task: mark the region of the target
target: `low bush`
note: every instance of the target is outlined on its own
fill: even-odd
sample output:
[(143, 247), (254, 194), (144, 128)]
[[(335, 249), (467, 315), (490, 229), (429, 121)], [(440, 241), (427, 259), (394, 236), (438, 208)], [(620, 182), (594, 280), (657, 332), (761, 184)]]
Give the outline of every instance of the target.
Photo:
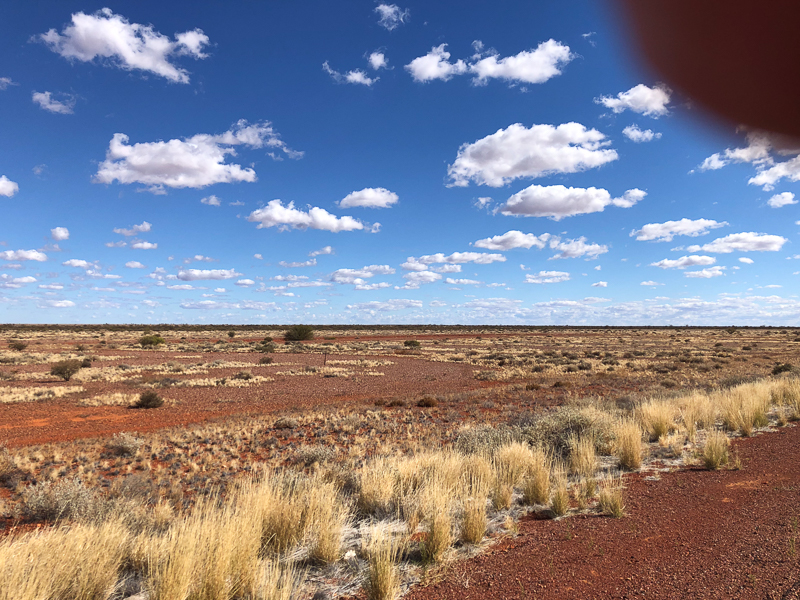
[(284, 334), (284, 339), (287, 341), (306, 341), (314, 338), (314, 331), (312, 327), (307, 325), (292, 325)]
[(771, 371), (772, 375), (776, 375), (787, 372), (792, 372), (794, 369), (793, 365), (789, 363), (780, 363), (775, 366)]
[(20, 351), (20, 352), (26, 349), (28, 345), (24, 342), (20, 341), (12, 341), (8, 343), (9, 348), (16, 351)]
[(154, 391), (150, 390), (141, 393), (138, 400), (132, 405), (132, 408), (143, 409), (149, 409), (161, 407), (165, 401)]
[(600, 489), (598, 503), (598, 509), (604, 514), (616, 518), (620, 518), (624, 515), (625, 505), (621, 482), (612, 480), (603, 483)]
[(407, 340), (403, 343), (405, 347), (410, 348), (418, 348), (422, 345), (419, 341), (415, 340)]
[(427, 396), (420, 399), (417, 403), (417, 407), (427, 407), (429, 408), (438, 406), (438, 402), (437, 399), (431, 396)]
[(729, 441), (727, 435), (721, 431), (715, 430), (710, 432), (706, 440), (703, 450), (703, 463), (706, 468), (712, 470), (716, 470), (725, 465), (729, 462)]
[(78, 478), (61, 480), (57, 482), (43, 482), (27, 487), (23, 493), (19, 511), (23, 517), (36, 521), (48, 520), (84, 518), (92, 516), (97, 504), (97, 500), (91, 492)]
[(139, 340), (139, 344), (144, 348), (153, 348), (165, 343), (165, 340), (161, 336), (157, 335), (143, 335)]
[(50, 374), (56, 376), (60, 377), (65, 381), (69, 381), (73, 375), (75, 375), (82, 367), (82, 361), (73, 359), (69, 360), (59, 361), (51, 366)]
[(268, 356), (264, 356), (260, 358), (259, 363), (261, 365), (268, 365), (273, 363), (273, 358)]
[(107, 451), (118, 456), (133, 456), (137, 453), (143, 442), (144, 441), (127, 432), (116, 433), (107, 443), (105, 447)]

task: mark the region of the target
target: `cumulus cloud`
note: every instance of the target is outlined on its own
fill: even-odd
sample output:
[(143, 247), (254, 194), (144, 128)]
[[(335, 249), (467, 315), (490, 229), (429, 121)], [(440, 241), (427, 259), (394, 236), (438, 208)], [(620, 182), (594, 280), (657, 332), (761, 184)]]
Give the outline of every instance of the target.
[(217, 207), (221, 205), (221, 201), (216, 195), (211, 195), (207, 197), (201, 198), (200, 203), (211, 206), (217, 206)]
[(130, 229), (118, 228), (114, 228), (113, 232), (124, 236), (129, 237), (136, 235), (140, 233), (145, 233), (150, 231), (152, 227), (152, 224), (144, 220), (141, 224), (132, 226)]
[(779, 194), (773, 195), (767, 202), (770, 207), (774, 208), (778, 208), (789, 205), (796, 204), (799, 202), (795, 199), (795, 194), (791, 192), (784, 192)]
[(606, 288), (608, 285), (608, 283), (604, 281), (599, 281), (590, 285), (593, 287), (599, 287)]
[(378, 70), (382, 68), (388, 68), (388, 60), (383, 52), (375, 51), (370, 54), (368, 58), (370, 65), (374, 70)]
[(180, 303), (181, 308), (193, 310), (268, 310), (279, 310), (278, 304), (271, 302), (267, 302), (245, 301), (233, 303), (229, 302), (222, 302), (207, 300), (204, 301), (190, 302)]
[(388, 208), (397, 203), (399, 198), (397, 194), (385, 188), (365, 188), (361, 190), (352, 192), (336, 204), (341, 208), (363, 207), (372, 208)]
[(390, 4), (380, 3), (374, 10), (379, 16), (378, 24), (390, 31), (395, 29), (406, 22), (410, 14), (408, 9), (402, 9), (395, 4)]
[(80, 268), (84, 268), (86, 269), (94, 267), (94, 264), (82, 259), (70, 259), (62, 263), (63, 266), (75, 267)]
[(205, 270), (197, 269), (186, 269), (178, 271), (177, 278), (183, 281), (212, 280), (223, 280), (230, 279), (241, 276), (242, 274), (235, 271), (235, 269), (230, 269), (226, 270), (220, 269)]
[(4, 176), (0, 176), (0, 196), (12, 197), (18, 192), (19, 188), (18, 184), (15, 182), (10, 180), (7, 176), (3, 175)]
[(226, 156), (236, 156), (235, 147), (242, 145), (252, 148), (269, 148), (272, 152), (281, 151), (291, 158), (300, 158), (303, 153), (293, 151), (282, 141), (269, 122), (250, 124), (245, 120), (240, 120), (229, 130), (219, 135), (199, 134), (182, 140), (172, 139), (168, 141), (146, 142), (130, 145), (128, 136), (121, 133), (114, 134), (104, 161), (100, 163), (94, 182), (109, 184), (117, 181), (122, 184), (141, 183), (149, 186), (148, 191), (163, 192), (163, 186), (175, 188), (200, 188), (219, 183), (254, 182), (257, 178), (254, 170), (237, 164), (225, 164)]
[(630, 236), (635, 236), (638, 241), (651, 241), (668, 242), (672, 241), (675, 236), (684, 236), (695, 237), (708, 234), (710, 230), (722, 227), (729, 224), (726, 222), (718, 222), (714, 220), (706, 219), (700, 219), (692, 220), (685, 218), (678, 221), (669, 221), (662, 223), (651, 223), (644, 225), (641, 229), (631, 231)]
[(0, 91), (2, 91), (6, 90), (9, 86), (18, 85), (18, 84), (14, 82), (11, 78), (7, 77), (0, 77)]
[[(36, 278), (29, 276), (19, 277), (15, 278), (6, 274), (0, 274), (0, 289), (20, 289), (23, 285), (37, 282)], [(40, 285), (41, 289), (44, 286)]]
[(199, 29), (176, 34), (174, 40), (154, 30), (153, 26), (129, 22), (125, 17), (115, 14), (109, 8), (104, 8), (90, 15), (79, 12), (72, 15), (72, 23), (64, 27), (60, 35), (54, 28), (38, 37), (53, 51), (71, 61), (91, 62), (96, 59), (125, 70), (139, 70), (155, 74), (176, 83), (189, 83), (188, 72), (172, 63), (172, 59), (181, 56), (189, 56), (196, 59), (206, 58), (202, 48), (209, 44), (209, 38)]
[(28, 260), (42, 262), (47, 260), (47, 256), (42, 252), (35, 250), (19, 250), (15, 251), (4, 251), (0, 252), (0, 259), (8, 261), (23, 261)]
[(40, 289), (55, 290), (61, 290), (65, 287), (64, 286), (60, 284), (41, 284), (38, 286)]
[(125, 263), (126, 268), (139, 269), (145, 268), (147, 267), (143, 264), (137, 261), (130, 261)]
[(655, 282), (657, 281), (647, 280), (649, 281), (644, 281), (640, 283), (641, 286), (645, 286), (652, 287), (664, 285), (663, 283)]
[(623, 208), (628, 208), (640, 201), (646, 196), (646, 192), (635, 188), (626, 191), (622, 197), (613, 198), (607, 190), (600, 188), (568, 188), (562, 185), (542, 186), (534, 184), (514, 194), (502, 205), (495, 210), (507, 216), (548, 217), (557, 221), (566, 217), (603, 211), (607, 206), (611, 205)]
[(317, 262), (315, 258), (306, 261), (298, 262), (292, 262), (280, 261), (279, 264), (280, 266), (288, 268), (301, 268), (305, 267), (316, 266)]
[(608, 246), (593, 243), (587, 244), (585, 236), (577, 239), (565, 241), (561, 241), (557, 238), (550, 241), (550, 248), (560, 251), (550, 259), (556, 259), (577, 258), (586, 256), (590, 259), (595, 259), (600, 255), (608, 252)]
[(257, 228), (267, 228), (275, 226), (285, 230), (291, 227), (299, 229), (307, 228), (330, 231), (336, 233), (343, 231), (361, 230), (365, 228), (363, 223), (349, 216), (338, 217), (319, 207), (311, 207), (307, 212), (294, 208), (294, 203), (290, 202), (285, 207), (281, 200), (276, 199), (269, 202), (266, 206), (254, 211), (247, 217), (247, 221), (259, 223)]
[(662, 133), (656, 133), (649, 129), (641, 130), (636, 124), (625, 127), (622, 133), (633, 142), (638, 143), (648, 142), (662, 137)]
[(442, 275), (431, 271), (426, 270), (424, 271), (413, 271), (405, 274), (403, 277), (406, 281), (405, 287), (400, 288), (396, 287), (396, 289), (418, 289), (421, 285), (433, 283), (442, 279)]
[(696, 252), (698, 251), (716, 253), (730, 253), (736, 251), (748, 252), (753, 251), (763, 252), (768, 251), (772, 252), (779, 251), (788, 239), (781, 236), (764, 234), (753, 232), (742, 232), (719, 238), (708, 244), (701, 246), (691, 246), (686, 249), (690, 252)]
[(412, 308), (422, 308), (423, 304), (421, 301), (409, 299), (391, 299), (386, 301), (374, 301), (347, 305), (347, 309), (352, 310), (375, 312), (380, 312), (397, 311)]
[(467, 279), (462, 279), (446, 278), (445, 283), (452, 285), (477, 285), (483, 283), (483, 282), (477, 280)]
[(379, 77), (370, 78), (367, 73), (360, 69), (351, 70), (345, 73), (342, 73), (331, 68), (327, 60), (322, 65), (323, 70), (337, 83), (346, 83), (364, 85), (369, 87), (379, 80)]
[(65, 227), (56, 227), (50, 230), (51, 236), (53, 240), (58, 241), (63, 241), (69, 239), (70, 233), (69, 235), (69, 230)]
[(376, 275), (386, 275), (395, 273), (395, 269), (387, 265), (371, 265), (356, 269), (347, 268), (339, 269), (333, 272), (330, 277), (331, 281), (336, 283), (364, 285), (364, 279), (368, 279)]
[(723, 266), (716, 266), (697, 271), (685, 272), (684, 275), (689, 278), (711, 278), (720, 276), (724, 275), (724, 270), (727, 268)]
[(518, 122), (474, 142), (462, 145), (453, 164), (448, 167), (448, 175), (452, 186), (466, 187), (470, 181), (480, 185), (499, 187), (519, 178), (535, 178), (560, 173), (574, 173), (601, 166), (618, 159), (617, 151), (606, 147), (608, 143), (604, 135), (595, 129), (588, 129), (582, 124), (571, 122), (556, 127), (547, 124), (533, 125), (528, 129)]
[(525, 283), (540, 284), (557, 283), (567, 281), (570, 279), (570, 274), (566, 272), (554, 271), (540, 271), (536, 274), (526, 274)]
[(436, 79), (446, 81), (457, 75), (469, 73), (474, 76), (472, 81), (476, 85), (486, 85), (489, 79), (501, 79), (512, 83), (535, 84), (543, 83), (560, 74), (562, 68), (574, 58), (568, 46), (551, 39), (539, 44), (538, 48), (519, 52), (512, 56), (502, 57), (494, 50), (483, 51), (483, 44), (479, 41), (473, 42), (477, 52), (468, 63), (462, 59), (450, 63), (450, 53), (446, 51), (446, 43), (435, 47), (425, 55), (414, 59), (405, 67), (415, 81), (425, 83)]
[(314, 257), (322, 255), (328, 255), (333, 254), (333, 250), (332, 246), (326, 246), (322, 248), (314, 251), (309, 252), (308, 257)]
[(746, 257), (741, 257), (737, 260), (740, 262), (746, 264), (753, 264), (754, 262), (754, 260)]
[(473, 244), (477, 247), (492, 250), (509, 250), (515, 248), (524, 248), (529, 249), (534, 246), (540, 249), (544, 248), (551, 235), (546, 233), (539, 236), (530, 233), (525, 234), (517, 230), (511, 230), (504, 234), (478, 240)]
[(241, 279), (237, 281), (236, 280), (235, 285), (242, 287), (247, 287), (251, 286), (255, 284), (255, 281), (251, 279)]
[(74, 114), (75, 97), (67, 94), (62, 94), (62, 100), (55, 99), (50, 91), (42, 92), (34, 92), (32, 94), (32, 99), (34, 103), (39, 105), (44, 110), (58, 114)]
[(388, 282), (379, 282), (370, 284), (364, 283), (359, 283), (355, 284), (354, 289), (358, 291), (370, 291), (378, 289), (384, 289), (392, 287)]
[[(437, 264), (463, 264), (467, 263), (484, 264), (490, 264), (494, 262), (506, 262), (506, 257), (500, 254), (495, 254), (472, 252), (455, 252), (449, 255), (438, 253), (431, 255), (424, 255), (417, 259), (413, 257), (408, 257), (407, 261), (402, 265), (405, 270), (422, 270), (426, 269), (428, 265)], [(418, 263), (422, 265), (422, 269), (417, 267)]]
[(652, 263), (650, 266), (655, 266), (664, 269), (684, 269), (688, 267), (710, 265), (716, 263), (716, 258), (708, 256), (692, 255), (684, 256), (677, 259), (664, 259), (660, 261)]
[(44, 308), (67, 308), (74, 307), (75, 303), (71, 301), (67, 300), (46, 300), (40, 302), (40, 306)]
[[(186, 291), (191, 290), (197, 289), (193, 285), (189, 284), (176, 284), (172, 285), (165, 286), (170, 290)], [(203, 287), (199, 289), (204, 289)]]
[(667, 106), (670, 100), (671, 90), (664, 86), (649, 87), (643, 84), (639, 84), (624, 92), (620, 92), (616, 97), (606, 96), (596, 98), (595, 102), (602, 105), (616, 113), (620, 113), (626, 110), (630, 110), (637, 113), (656, 118), (666, 115), (669, 110)]
[(133, 249), (144, 249), (142, 250), (157, 249), (159, 244), (145, 241), (135, 241), (129, 246)]

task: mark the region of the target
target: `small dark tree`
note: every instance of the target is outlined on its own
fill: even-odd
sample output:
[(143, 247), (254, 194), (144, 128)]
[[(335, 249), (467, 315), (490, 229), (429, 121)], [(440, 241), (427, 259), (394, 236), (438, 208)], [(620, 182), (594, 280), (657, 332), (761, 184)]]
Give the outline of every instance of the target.
[(420, 343), (419, 341), (415, 340), (406, 340), (403, 345), (409, 348), (419, 348), (421, 344)]
[(150, 390), (141, 393), (138, 400), (131, 406), (134, 408), (142, 408), (144, 409), (157, 408), (162, 406), (164, 402), (162, 398), (154, 391)]
[(293, 325), (284, 333), (284, 339), (288, 341), (299, 341), (310, 340), (314, 338), (314, 332), (313, 328), (307, 325)]
[(27, 347), (27, 343), (20, 341), (11, 341), (8, 345), (12, 350), (19, 351), (25, 350)]
[(144, 348), (153, 348), (165, 343), (165, 340), (161, 336), (157, 335), (146, 335), (141, 337), (139, 341), (140, 345)]
[(58, 362), (52, 365), (50, 372), (51, 375), (60, 377), (65, 381), (69, 381), (73, 375), (77, 373), (82, 367), (82, 361), (72, 359), (74, 360), (66, 360)]
[(227, 334), (230, 339), (234, 338), (236, 334), (235, 331), (231, 330), (230, 332), (229, 330)]

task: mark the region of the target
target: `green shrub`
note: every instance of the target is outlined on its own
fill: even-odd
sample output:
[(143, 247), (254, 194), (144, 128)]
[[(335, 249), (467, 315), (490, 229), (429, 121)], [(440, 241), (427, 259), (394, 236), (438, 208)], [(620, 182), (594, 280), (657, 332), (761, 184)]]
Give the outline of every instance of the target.
[(144, 409), (157, 408), (162, 406), (164, 402), (162, 398), (154, 391), (150, 390), (141, 393), (139, 399), (131, 406), (134, 408), (142, 408)]
[(59, 361), (51, 366), (50, 374), (56, 376), (60, 377), (65, 381), (69, 381), (73, 375), (77, 373), (82, 367), (82, 361), (73, 359), (69, 360)]
[(288, 341), (299, 341), (310, 340), (314, 338), (314, 331), (312, 327), (307, 325), (292, 325), (284, 334), (284, 339)]
[(419, 341), (415, 340), (408, 340), (404, 341), (404, 346), (410, 348), (418, 348), (422, 345)]
[(438, 407), (438, 402), (436, 398), (431, 396), (427, 396), (420, 399), (417, 403), (417, 407)]
[(139, 341), (140, 345), (144, 348), (149, 348), (156, 347), (166, 342), (161, 336), (157, 335), (143, 335)]
[(790, 363), (782, 363), (775, 366), (772, 370), (772, 375), (777, 375), (786, 372), (791, 372), (795, 369)]
[(264, 365), (272, 364), (273, 360), (273, 358), (268, 356), (264, 356), (259, 360), (259, 364)]
[(27, 343), (20, 341), (13, 341), (8, 343), (9, 348), (16, 351), (22, 351), (26, 349), (27, 347)]
[(231, 330), (230, 332), (229, 330), (227, 334), (230, 339), (234, 338), (236, 334), (235, 331)]

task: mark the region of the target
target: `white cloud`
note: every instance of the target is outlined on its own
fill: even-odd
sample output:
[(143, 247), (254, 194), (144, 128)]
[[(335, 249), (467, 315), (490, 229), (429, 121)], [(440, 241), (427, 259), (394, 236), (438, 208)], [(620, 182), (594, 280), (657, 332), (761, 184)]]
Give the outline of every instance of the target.
[(68, 229), (64, 227), (56, 227), (50, 230), (51, 236), (53, 240), (57, 241), (61, 241), (68, 240), (70, 235)]
[(467, 65), (464, 61), (460, 59), (454, 63), (449, 62), (451, 54), (445, 50), (447, 44), (443, 44), (432, 48), (430, 52), (424, 56), (418, 57), (412, 60), (405, 68), (412, 76), (415, 81), (420, 82), (426, 82), (439, 79), (445, 81), (449, 80), (455, 75), (466, 73), (468, 69)]
[(225, 288), (217, 287), (219, 288), (214, 288), (214, 292), (219, 293), (224, 293), (226, 292), (226, 288)]
[(378, 24), (390, 31), (405, 23), (409, 16), (409, 9), (402, 9), (398, 6), (394, 4), (388, 4), (380, 3), (374, 10), (379, 16)]
[(387, 275), (395, 273), (395, 269), (387, 265), (370, 265), (357, 269), (348, 269), (350, 268), (339, 269), (333, 272), (330, 277), (331, 281), (336, 283), (351, 284), (364, 284), (364, 280), (372, 277), (375, 275)]
[(655, 139), (660, 139), (663, 134), (654, 132), (651, 129), (641, 130), (636, 124), (625, 127), (622, 133), (629, 139), (634, 142), (637, 143), (649, 142)]
[(259, 260), (263, 260), (263, 258), (262, 254), (258, 253), (257, 253), (253, 255), (254, 258)]
[(370, 54), (368, 58), (370, 65), (374, 70), (378, 70), (382, 68), (388, 68), (388, 60), (383, 52), (375, 51)]
[(403, 288), (395, 288), (398, 289), (417, 289), (421, 285), (433, 283), (442, 279), (442, 275), (431, 271), (415, 271), (404, 274), (403, 277), (407, 283)]
[(453, 273), (459, 273), (463, 270), (460, 264), (444, 264), (437, 267), (431, 267), (430, 271), (431, 270), (435, 272), (444, 274)]
[(448, 167), (448, 175), (453, 186), (466, 187), (471, 181), (477, 184), (499, 187), (519, 178), (535, 178), (560, 173), (574, 173), (601, 166), (618, 159), (617, 151), (606, 147), (605, 135), (594, 129), (588, 129), (582, 124), (571, 122), (556, 127), (546, 124), (532, 125), (529, 129), (518, 123), (509, 126), (470, 144), (464, 144), (460, 147), (455, 162)]
[(650, 223), (645, 225), (639, 230), (635, 230), (631, 231), (630, 236), (635, 236), (638, 241), (651, 241), (668, 242), (672, 241), (674, 237), (683, 235), (691, 237), (696, 237), (702, 235), (706, 235), (710, 230), (728, 225), (728, 222), (718, 222), (714, 220), (706, 219), (700, 219), (692, 220), (685, 218), (678, 221), (669, 221), (662, 223)]
[(590, 287), (599, 287), (606, 288), (608, 285), (608, 283), (604, 281), (599, 281), (590, 285), (592, 286)]
[(560, 251), (550, 259), (578, 258), (586, 255), (589, 259), (595, 259), (600, 255), (608, 252), (608, 246), (593, 243), (587, 244), (585, 236), (580, 238), (563, 242), (556, 238), (550, 241), (550, 247)]
[(281, 267), (292, 268), (301, 268), (305, 267), (316, 266), (317, 262), (315, 258), (306, 261), (300, 262), (292, 262), (280, 261), (279, 264)]
[(501, 206), (496, 209), (506, 216), (548, 217), (557, 221), (566, 217), (603, 211), (609, 205), (625, 208), (629, 208), (641, 200), (646, 196), (646, 192), (635, 188), (626, 191), (622, 197), (613, 199), (607, 190), (600, 188), (568, 188), (562, 185), (542, 186), (534, 184), (514, 194)]
[(469, 71), (475, 75), (473, 82), (479, 85), (485, 85), (490, 78), (499, 78), (508, 81), (533, 84), (537, 84), (545, 82), (561, 73), (560, 69), (571, 61), (574, 57), (568, 46), (551, 39), (542, 43), (534, 50), (523, 51), (515, 55), (501, 58), (494, 52), (483, 58), (474, 57), (474, 61), (469, 66)]
[(157, 249), (159, 244), (145, 241), (136, 241), (129, 246), (133, 249), (144, 249), (142, 250)]
[(351, 310), (366, 311), (377, 311), (382, 312), (403, 310), (411, 308), (422, 308), (423, 304), (422, 301), (407, 299), (392, 299), (385, 301), (376, 301), (347, 305), (347, 309)]
[(328, 255), (333, 254), (333, 250), (332, 246), (326, 246), (322, 248), (314, 251), (309, 252), (308, 257), (314, 257), (322, 255)]
[(388, 208), (397, 203), (399, 198), (397, 194), (384, 188), (365, 188), (361, 190), (352, 192), (336, 204), (341, 208), (361, 207), (374, 208)]
[(183, 260), (184, 264), (188, 264), (194, 261), (197, 262), (216, 262), (216, 260), (211, 257), (203, 255), (197, 254), (193, 256)]
[(65, 287), (64, 286), (60, 284), (41, 284), (38, 286), (40, 289), (55, 290), (61, 290)]
[(18, 192), (19, 188), (17, 183), (10, 180), (4, 175), (0, 177), (0, 196), (12, 197)]
[(201, 198), (200, 203), (211, 206), (220, 206), (221, 202), (219, 198), (215, 195), (211, 195), (207, 197)]
[(251, 279), (242, 279), (235, 282), (235, 285), (242, 287), (247, 287), (251, 286), (255, 284), (255, 281)]
[(75, 97), (67, 94), (62, 94), (63, 100), (56, 100), (49, 91), (43, 92), (34, 92), (32, 94), (32, 99), (34, 103), (39, 105), (44, 110), (58, 114), (73, 114), (75, 103)]
[(114, 14), (110, 9), (104, 8), (90, 16), (80, 11), (72, 15), (72, 24), (65, 27), (60, 35), (54, 28), (39, 36), (52, 50), (67, 59), (88, 62), (99, 59), (125, 70), (140, 70), (155, 74), (177, 83), (189, 83), (188, 71), (174, 65), (170, 59), (185, 55), (198, 59), (206, 58), (202, 48), (209, 44), (209, 38), (199, 29), (176, 34), (174, 41), (158, 32), (150, 25), (131, 23), (123, 16)]
[(271, 280), (278, 281), (296, 281), (307, 280), (309, 276), (301, 275), (295, 275), (291, 274), (289, 275), (280, 275), (272, 277), (271, 276)]
[(664, 269), (684, 269), (688, 267), (710, 265), (716, 263), (716, 258), (708, 256), (692, 255), (684, 256), (677, 259), (664, 259), (660, 261), (652, 263), (650, 266), (655, 266)]
[[(450, 255), (446, 256), (442, 253), (421, 256), (417, 262), (427, 265), (442, 263), (455, 264), (473, 263), (478, 264), (490, 264), (494, 262), (506, 262), (506, 257), (500, 254), (494, 254), (471, 252), (455, 252)], [(418, 260), (412, 257), (409, 257), (407, 262), (412, 263)]]
[(378, 289), (382, 289), (391, 288), (391, 283), (383, 282), (369, 284), (365, 283), (358, 283), (354, 285), (354, 290), (359, 291), (370, 291)]
[(174, 285), (169, 285), (168, 284), (167, 289), (174, 290), (185, 291), (197, 289), (193, 285), (189, 284), (172, 284)]
[(126, 268), (139, 269), (145, 268), (147, 267), (143, 264), (137, 261), (130, 261), (125, 263)]
[(0, 91), (2, 91), (6, 90), (9, 86), (18, 85), (17, 83), (13, 82), (11, 78), (5, 77), (0, 77)]
[(226, 302), (222, 302), (206, 300), (207, 301), (187, 302), (181, 303), (180, 307), (185, 309), (200, 310), (279, 310), (278, 305), (273, 302), (266, 302), (246, 301), (234, 303)]
[(178, 272), (177, 278), (183, 281), (212, 280), (223, 280), (230, 279), (243, 275), (232, 269), (225, 270), (221, 269), (205, 270), (193, 269), (185, 269)]
[(493, 50), (482, 52), (483, 45), (479, 40), (472, 43), (477, 51), (469, 63), (461, 59), (450, 63), (450, 53), (445, 50), (446, 44), (433, 47), (428, 54), (414, 59), (405, 68), (417, 82), (427, 82), (438, 79), (446, 81), (457, 75), (472, 73), (474, 85), (485, 85), (490, 78), (502, 79), (511, 83), (536, 84), (545, 82), (561, 73), (560, 69), (571, 61), (574, 57), (568, 46), (551, 39), (540, 44), (536, 49), (522, 51), (515, 55), (502, 58)]
[(145, 233), (150, 231), (152, 227), (152, 224), (147, 222), (148, 221), (143, 221), (141, 224), (132, 226), (130, 229), (118, 228), (114, 228), (112, 232), (128, 237), (133, 236), (139, 233)]
[(289, 202), (287, 206), (283, 206), (282, 201), (276, 199), (271, 201), (266, 206), (252, 212), (246, 219), (251, 222), (258, 222), (257, 228), (266, 228), (276, 226), (280, 228), (294, 227), (300, 229), (309, 228), (334, 232), (360, 230), (364, 229), (364, 224), (350, 216), (337, 217), (323, 209), (318, 207), (312, 207), (306, 212), (296, 209), (293, 202)]
[(452, 285), (477, 285), (483, 283), (483, 282), (477, 280), (467, 279), (462, 279), (446, 278), (445, 283)]
[(515, 248), (524, 248), (529, 249), (534, 246), (540, 249), (544, 248), (551, 235), (546, 233), (539, 236), (530, 233), (524, 234), (517, 230), (512, 230), (503, 234), (484, 239), (479, 240), (474, 243), (475, 247), (484, 248), (490, 250), (509, 250)]
[(782, 236), (763, 234), (752, 232), (742, 232), (719, 238), (708, 244), (701, 246), (691, 246), (686, 249), (690, 252), (695, 252), (699, 251), (717, 253), (730, 253), (736, 251), (748, 252), (753, 251), (779, 251), (788, 240)]
[(19, 261), (30, 260), (40, 262), (47, 261), (47, 256), (43, 253), (36, 250), (19, 250), (15, 251), (4, 251), (0, 252), (0, 259), (10, 261)]
[(380, 79), (377, 77), (371, 78), (363, 70), (359, 69), (350, 70), (346, 73), (342, 73), (331, 68), (327, 60), (322, 65), (323, 70), (332, 77), (332, 79), (338, 83), (346, 83), (364, 85), (370, 87)]
[(62, 263), (63, 266), (82, 268), (88, 269), (94, 267), (94, 264), (82, 259), (70, 259)]
[(596, 98), (595, 102), (602, 105), (616, 113), (621, 113), (627, 109), (637, 113), (656, 118), (668, 114), (668, 104), (670, 100), (671, 90), (664, 86), (649, 87), (643, 84), (639, 84), (624, 92), (620, 92), (616, 97), (607, 96)]
[(557, 283), (567, 281), (570, 279), (570, 274), (566, 272), (554, 271), (540, 271), (536, 274), (526, 274), (525, 283), (540, 284)]
[(784, 192), (779, 194), (773, 195), (767, 202), (770, 207), (775, 208), (779, 208), (788, 205), (797, 204), (798, 202), (795, 198), (795, 194), (791, 192)]
[(754, 262), (754, 260), (746, 257), (741, 257), (737, 260), (740, 262), (746, 264), (753, 264)]
[(75, 303), (71, 301), (67, 300), (58, 300), (60, 301), (52, 300), (43, 301), (43, 307), (52, 308), (67, 308), (74, 307)]
[(650, 280), (648, 281), (644, 281), (640, 283), (641, 286), (645, 286), (652, 287), (664, 285), (665, 284), (654, 281)]
[(291, 158), (299, 158), (303, 154), (289, 149), (274, 130), (269, 122), (250, 124), (245, 120), (240, 120), (229, 130), (219, 135), (197, 134), (187, 139), (128, 144), (128, 136), (121, 133), (114, 134), (104, 161), (100, 165), (93, 182), (109, 184), (117, 181), (123, 184), (140, 183), (150, 186), (149, 191), (158, 192), (163, 190), (163, 186), (175, 188), (202, 188), (216, 183), (253, 182), (257, 179), (255, 171), (237, 164), (224, 163), (228, 155), (236, 155), (235, 146), (242, 145), (252, 148), (268, 148), (282, 151)]
[(684, 275), (690, 278), (711, 278), (720, 276), (724, 275), (724, 270), (727, 268), (723, 266), (716, 266), (697, 271), (685, 272)]

